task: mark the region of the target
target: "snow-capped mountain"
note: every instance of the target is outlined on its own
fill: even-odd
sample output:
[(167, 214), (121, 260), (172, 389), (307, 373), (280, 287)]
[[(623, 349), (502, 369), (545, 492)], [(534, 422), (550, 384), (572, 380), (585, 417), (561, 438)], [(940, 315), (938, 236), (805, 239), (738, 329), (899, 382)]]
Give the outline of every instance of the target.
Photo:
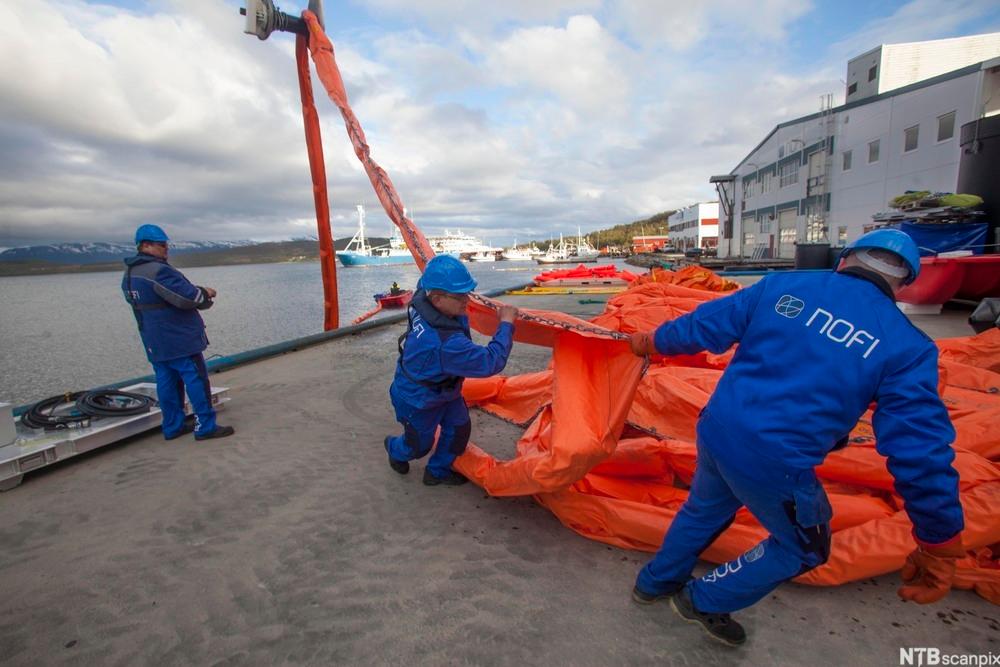
[[(13, 261), (40, 260), (62, 264), (90, 264), (116, 261), (135, 254), (135, 245), (130, 243), (91, 242), (92, 243), (66, 243), (8, 248), (0, 253), (0, 262)], [(176, 255), (257, 245), (256, 241), (225, 241), (221, 242), (199, 241), (171, 241), (171, 255)]]

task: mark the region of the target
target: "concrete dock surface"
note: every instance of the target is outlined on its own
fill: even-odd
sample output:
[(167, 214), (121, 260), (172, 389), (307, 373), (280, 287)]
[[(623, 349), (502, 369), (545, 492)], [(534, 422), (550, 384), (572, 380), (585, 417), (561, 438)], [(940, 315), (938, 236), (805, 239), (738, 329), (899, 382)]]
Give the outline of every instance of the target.
[[(943, 654), (1000, 654), (1000, 610), (969, 591), (954, 591), (940, 603), (920, 606), (897, 599), (898, 573), (827, 589), (786, 584), (757, 605), (734, 616), (748, 629), (749, 641), (738, 650), (720, 645), (677, 617), (665, 602), (641, 607), (629, 599), (635, 576), (650, 555), (606, 546), (580, 537), (529, 498), (490, 498), (474, 484), (451, 488), (422, 486), (423, 461), (402, 477), (389, 469), (381, 439), (398, 430), (387, 395), (403, 324), (395, 324), (212, 376), (212, 383), (230, 388), (231, 400), (219, 421), (237, 427), (235, 437), (198, 443), (190, 435), (167, 443), (157, 430), (26, 476), (21, 486), (0, 496), (4, 520), (0, 530), (0, 663), (12, 665), (736, 665), (899, 665), (901, 647), (935, 647)], [(473, 442), (504, 459), (512, 456), (520, 428), (474, 410)], [(568, 297), (509, 297), (515, 305), (594, 315), (607, 295)], [(544, 368), (550, 350), (516, 344), (507, 372), (513, 374)], [(967, 336), (963, 313), (945, 313), (925, 326)]]

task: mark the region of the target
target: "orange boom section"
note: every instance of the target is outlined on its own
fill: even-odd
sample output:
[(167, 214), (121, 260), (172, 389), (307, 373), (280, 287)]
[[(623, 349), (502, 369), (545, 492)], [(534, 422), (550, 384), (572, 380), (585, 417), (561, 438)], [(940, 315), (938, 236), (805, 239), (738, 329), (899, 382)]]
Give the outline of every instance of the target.
[[(656, 357), (640, 377), (628, 363), (628, 346), (566, 332), (556, 336), (552, 367), (544, 372), (466, 381), (464, 392), (468, 403), (507, 420), (528, 425), (513, 460), (500, 462), (472, 445), (456, 466), (493, 495), (515, 495), (530, 492), (568, 527), (589, 538), (626, 548), (655, 551), (686, 496), (696, 463), (695, 424), (733, 352), (682, 357)], [(970, 555), (960, 562), (954, 586), (971, 589), (1000, 605), (1000, 470), (996, 463), (1000, 450), (1000, 374), (991, 369), (1000, 368), (1000, 330), (977, 336), (940, 341), (942, 396), (957, 431), (955, 463), (967, 525), (962, 537)], [(914, 545), (909, 521), (882, 456), (877, 453), (868, 413), (857, 423), (849, 448), (832, 453), (817, 471), (834, 507), (832, 556), (827, 563), (797, 579), (811, 585), (835, 585), (899, 570)], [(656, 271), (635, 281), (630, 289), (610, 300), (604, 312), (589, 323), (611, 333), (646, 330), (692, 310), (702, 302), (724, 295), (727, 281), (702, 269), (680, 272)], [(701, 557), (716, 563), (728, 561), (766, 537), (764, 529), (745, 509)], [(611, 447), (608, 434), (621, 434)]]
[[(557, 312), (522, 310), (516, 324), (515, 340), (554, 348), (549, 369), (517, 376), (466, 380), (463, 392), (470, 405), (528, 427), (517, 443), (517, 457), (502, 462), (472, 444), (454, 466), (495, 496), (530, 495), (557, 515), (566, 526), (586, 537), (626, 548), (655, 551), (684, 499), (696, 465), (695, 430), (696, 420), (733, 353), (654, 357), (648, 368), (630, 352), (626, 335), (687, 313), (704, 302), (737, 289), (738, 285), (698, 266), (675, 271), (656, 269), (631, 281), (629, 289), (610, 300), (604, 312), (589, 322)], [(1000, 604), (1000, 467), (1000, 337), (995, 329), (978, 336), (941, 341), (941, 393), (958, 434), (954, 445), (966, 526), (962, 539), (970, 552), (960, 563), (955, 583)], [(857, 423), (849, 448), (831, 454), (817, 471), (834, 507), (832, 555), (827, 563), (797, 579), (811, 585), (835, 585), (898, 570), (915, 544), (901, 498), (896, 494), (883, 458), (875, 451), (869, 413)], [(371, 157), (364, 133), (350, 108), (329, 40), (311, 12), (302, 13), (309, 27), (309, 49), (326, 90), (340, 110), (355, 150), (386, 212), (401, 231), (421, 270), (434, 254), (420, 230), (403, 213), (402, 204), (387, 174)], [(746, 509), (701, 556), (722, 563), (753, 547), (767, 533)], [(472, 327), (490, 336), (498, 327), (497, 302), (475, 294), (468, 310)]]
[[(403, 204), (387, 173), (371, 156), (364, 132), (349, 104), (341, 75), (336, 63), (333, 46), (313, 12), (306, 10), (302, 15), (309, 29), (308, 46), (319, 78), (331, 99), (340, 111), (356, 155), (361, 162), (386, 213), (400, 231), (420, 270), (435, 254), (423, 234), (403, 212)], [(308, 73), (308, 64), (303, 60), (299, 62), (300, 73), (304, 66)], [(319, 187), (315, 180), (314, 187)], [(321, 185), (325, 190), (325, 182)]]

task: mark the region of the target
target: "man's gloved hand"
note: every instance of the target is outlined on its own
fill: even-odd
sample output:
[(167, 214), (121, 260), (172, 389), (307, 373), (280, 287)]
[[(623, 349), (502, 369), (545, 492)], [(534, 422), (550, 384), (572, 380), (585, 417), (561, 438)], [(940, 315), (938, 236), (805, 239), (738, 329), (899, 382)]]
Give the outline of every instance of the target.
[(519, 313), (518, 309), (514, 306), (502, 303), (498, 311), (498, 315), (501, 322), (513, 323), (517, 318)]
[(637, 332), (632, 334), (629, 341), (632, 352), (637, 356), (645, 357), (657, 353), (653, 339), (653, 334), (650, 332)]
[(967, 555), (959, 538), (940, 545), (921, 545), (909, 555), (901, 571), (901, 576), (905, 585), (898, 590), (898, 594), (902, 599), (924, 604), (935, 602), (945, 597), (951, 588), (956, 568), (956, 560)]

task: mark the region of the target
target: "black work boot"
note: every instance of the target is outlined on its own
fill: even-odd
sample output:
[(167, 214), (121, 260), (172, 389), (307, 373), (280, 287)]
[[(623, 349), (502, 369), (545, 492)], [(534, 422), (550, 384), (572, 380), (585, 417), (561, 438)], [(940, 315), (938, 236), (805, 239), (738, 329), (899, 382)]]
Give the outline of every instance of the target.
[(195, 419), (194, 415), (187, 415), (183, 420), (181, 429), (176, 434), (169, 436), (164, 436), (164, 439), (169, 441), (175, 439), (192, 432), (195, 430)]
[(727, 613), (704, 613), (696, 609), (691, 598), (689, 589), (685, 587), (671, 598), (671, 605), (675, 612), (690, 623), (699, 624), (711, 637), (731, 646), (738, 646), (744, 643), (746, 639), (746, 634), (742, 626)]
[(201, 435), (196, 434), (195, 439), (199, 441), (227, 437), (235, 433), (235, 429), (230, 426), (226, 426), (218, 425), (212, 432)]
[(684, 585), (682, 583), (661, 594), (652, 594), (644, 592), (637, 586), (633, 587), (632, 598), (634, 602), (644, 605), (649, 605), (661, 600), (666, 601), (673, 597)]
[(446, 477), (440, 478), (433, 475), (429, 469), (425, 468), (423, 478), (423, 484), (430, 486), (442, 485), (455, 486), (461, 485), (467, 483), (468, 479), (463, 475), (454, 471), (450, 471)]
[(393, 471), (394, 471), (401, 475), (405, 475), (409, 472), (410, 466), (408, 461), (400, 461), (393, 459), (389, 451), (389, 444), (390, 438), (388, 435), (384, 440), (384, 445), (388, 458), (389, 464)]

